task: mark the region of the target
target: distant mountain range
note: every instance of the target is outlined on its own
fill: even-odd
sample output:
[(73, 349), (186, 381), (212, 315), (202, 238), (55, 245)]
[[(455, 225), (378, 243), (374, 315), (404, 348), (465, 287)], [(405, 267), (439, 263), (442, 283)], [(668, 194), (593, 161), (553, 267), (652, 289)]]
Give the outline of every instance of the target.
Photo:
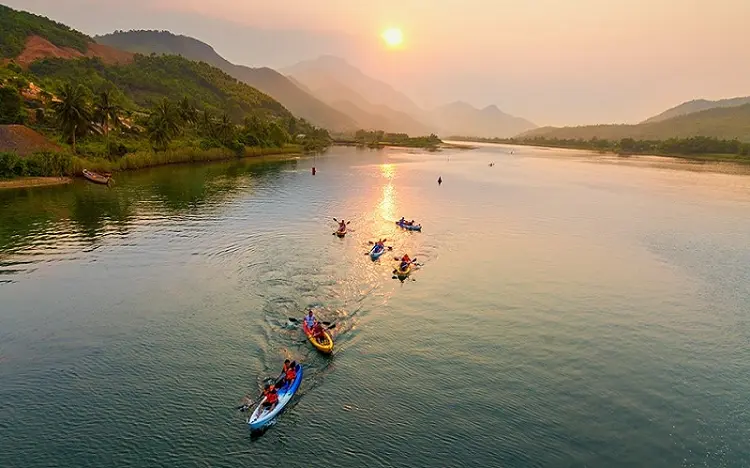
[(625, 138), (631, 138), (645, 140), (662, 140), (672, 138), (684, 138), (696, 136), (704, 136), (730, 140), (735, 138), (745, 142), (750, 142), (750, 103), (733, 107), (716, 107), (701, 111), (680, 115), (662, 120), (650, 121), (635, 125), (599, 125), (557, 128), (553, 127), (543, 127), (520, 134), (517, 138), (526, 139), (537, 137), (564, 139), (590, 139), (595, 138), (613, 140), (619, 140)]
[(204, 62), (214, 66), (241, 81), (276, 99), (294, 114), (304, 118), (314, 124), (335, 131), (352, 131), (358, 128), (357, 123), (347, 115), (330, 107), (300, 88), (286, 77), (270, 68), (253, 68), (233, 64), (222, 57), (210, 46), (196, 39), (184, 36), (178, 36), (166, 31), (136, 31), (118, 32), (94, 38), (98, 43), (135, 53), (167, 55), (180, 55), (191, 60)]
[(368, 76), (341, 58), (323, 55), (317, 59), (299, 63), (282, 71), (322, 100), (334, 107), (352, 116), (366, 129), (380, 129), (388, 131), (400, 131), (415, 134), (434, 132), (443, 135), (457, 135), (487, 137), (507, 137), (536, 127), (533, 123), (501, 112), (495, 105), (482, 109), (477, 109), (468, 104), (459, 102), (428, 110), (422, 109), (409, 98), (386, 83)]
[(499, 128), (507, 136), (515, 135), (536, 127), (533, 123), (527, 120), (504, 113), (494, 105), (478, 110), (468, 104), (461, 102), (455, 102), (438, 108), (433, 111), (433, 121), (439, 128), (450, 129), (452, 135), (485, 137), (490, 138), (499, 133)]
[(323, 56), (317, 59), (301, 62), (278, 72), (268, 68), (252, 68), (231, 63), (219, 55), (211, 46), (193, 38), (176, 35), (166, 31), (120, 31), (95, 38), (98, 43), (135, 53), (180, 55), (191, 60), (203, 61), (216, 67), (276, 99), (291, 111), (315, 124), (337, 132), (349, 132), (356, 129), (381, 130), (421, 135), (432, 133), (488, 137), (507, 137), (536, 127), (533, 123), (503, 113), (494, 106), (480, 110), (463, 103), (456, 103), (431, 110), (421, 109), (407, 96), (386, 83), (368, 76), (341, 58), (330, 56)]
[(641, 123), (652, 123), (670, 119), (670, 118), (716, 108), (725, 107), (735, 107), (750, 103), (750, 96), (746, 97), (738, 97), (713, 101), (702, 99), (694, 100), (683, 103), (646, 120)]

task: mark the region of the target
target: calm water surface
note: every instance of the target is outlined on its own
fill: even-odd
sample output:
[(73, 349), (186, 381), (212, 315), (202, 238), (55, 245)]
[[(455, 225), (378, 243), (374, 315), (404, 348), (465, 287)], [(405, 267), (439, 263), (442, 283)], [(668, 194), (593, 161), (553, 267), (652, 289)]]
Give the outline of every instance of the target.
[[(707, 171), (705, 166), (643, 160), (617, 160), (566, 151), (483, 146), (473, 152), (363, 151), (341, 147), (315, 159), (265, 160), (165, 168), (120, 175), (114, 189), (78, 182), (70, 186), (0, 192), (0, 467), (180, 466), (185, 467), (283, 466), (491, 466), (496, 467), (559, 466), (750, 467), (750, 176)], [(236, 406), (243, 395), (256, 395), (262, 378), (276, 373), (287, 355), (305, 363), (305, 379), (293, 404), (262, 437), (252, 438)], [(317, 354), (286, 318), (299, 317), (307, 306), (336, 323), (336, 353), (330, 358)], [(407, 252), (425, 265), (403, 284), (391, 278), (393, 255), (370, 262), (367, 241), (386, 236), (397, 254)], [(424, 223), (422, 234), (397, 231), (392, 221), (403, 215)], [(332, 217), (351, 219), (350, 234), (343, 240), (334, 237)]]

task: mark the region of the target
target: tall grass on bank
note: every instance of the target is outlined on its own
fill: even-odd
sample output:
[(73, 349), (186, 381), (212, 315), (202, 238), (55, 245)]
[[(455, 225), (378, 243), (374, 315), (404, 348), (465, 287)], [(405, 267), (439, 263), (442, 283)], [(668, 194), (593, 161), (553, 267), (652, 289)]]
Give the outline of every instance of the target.
[(297, 145), (287, 145), (281, 148), (246, 147), (239, 152), (223, 148), (202, 149), (196, 148), (184, 148), (168, 150), (164, 152), (140, 151), (128, 154), (116, 160), (110, 160), (102, 158), (87, 158), (66, 153), (37, 153), (23, 158), (15, 153), (0, 153), (0, 178), (55, 176), (79, 176), (84, 168), (97, 172), (117, 172), (171, 164), (217, 161), (238, 158), (282, 154), (290, 154), (302, 152), (302, 148)]

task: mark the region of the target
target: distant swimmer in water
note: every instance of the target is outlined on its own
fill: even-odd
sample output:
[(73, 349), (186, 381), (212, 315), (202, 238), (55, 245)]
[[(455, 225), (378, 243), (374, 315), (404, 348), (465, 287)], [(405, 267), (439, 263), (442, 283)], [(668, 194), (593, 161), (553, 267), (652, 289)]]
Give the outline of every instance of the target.
[(438, 182), (439, 185), (443, 184), (442, 183), (442, 177), (439, 177), (437, 182)]

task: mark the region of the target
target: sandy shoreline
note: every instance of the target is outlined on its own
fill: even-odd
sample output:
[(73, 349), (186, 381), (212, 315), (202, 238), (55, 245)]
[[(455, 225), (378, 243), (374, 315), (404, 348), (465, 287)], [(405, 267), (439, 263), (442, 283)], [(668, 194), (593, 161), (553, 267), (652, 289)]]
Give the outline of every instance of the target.
[(0, 180), (0, 189), (26, 188), (33, 187), (57, 185), (67, 184), (72, 182), (74, 178), (68, 177), (24, 177), (8, 180)]

